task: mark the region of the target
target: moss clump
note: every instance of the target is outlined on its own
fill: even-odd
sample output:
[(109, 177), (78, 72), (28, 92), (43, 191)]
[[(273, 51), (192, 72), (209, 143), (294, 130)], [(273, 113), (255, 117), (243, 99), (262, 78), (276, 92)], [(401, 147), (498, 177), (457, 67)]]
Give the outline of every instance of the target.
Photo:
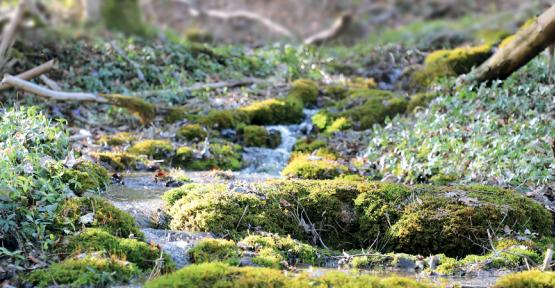
[(371, 128), (375, 124), (380, 124), (384, 122), (386, 118), (405, 112), (407, 104), (406, 99), (397, 96), (388, 91), (369, 89), (352, 90), (350, 97), (338, 102), (332, 107), (315, 115), (313, 119), (314, 124), (321, 130), (327, 130), (327, 132), (333, 132), (351, 127), (357, 130), (363, 130)]
[(501, 278), (495, 283), (494, 288), (524, 288), (528, 287), (541, 288), (555, 287), (555, 272), (545, 272), (534, 270), (507, 275)]
[(304, 117), (303, 112), (303, 103), (301, 99), (294, 97), (288, 97), (283, 99), (279, 99), (275, 98), (253, 103), (247, 106), (240, 108), (240, 110), (249, 115), (250, 122), (244, 122), (255, 125), (268, 125), (287, 124), (300, 123)]
[[(154, 119), (156, 115), (156, 110), (155, 106), (137, 97), (133, 97), (120, 95), (116, 94), (101, 94), (101, 96), (105, 98), (114, 105), (128, 109), (132, 113), (139, 118), (142, 124), (147, 124), (151, 123)], [(115, 0), (109, 2), (120, 2)]]
[(196, 142), (204, 140), (208, 135), (208, 133), (201, 125), (197, 124), (187, 124), (183, 126), (177, 131), (176, 136), (179, 139), (184, 139), (190, 141), (196, 141)]
[[(389, 251), (426, 255), (444, 252), (449, 257), (482, 253), (483, 241), (491, 224), (508, 225), (515, 231), (530, 230), (541, 235), (549, 235), (552, 221), (547, 210), (537, 203), (513, 191), (486, 186), (465, 186), (445, 187), (417, 186), (413, 187), (397, 184), (361, 181), (333, 180), (280, 180), (256, 184), (237, 190), (220, 184), (208, 185), (195, 184), (167, 192), (171, 228), (192, 231), (208, 231), (240, 236), (253, 229), (286, 235), (318, 245), (310, 228), (299, 227), (299, 221), (294, 212), (300, 207), (328, 246), (343, 249), (366, 247), (376, 241), (376, 235), (384, 235), (375, 244)], [(281, 221), (272, 221), (278, 217)]]
[(349, 171), (345, 165), (340, 164), (334, 160), (322, 158), (323, 157), (304, 155), (296, 155), (282, 171), (282, 176), (291, 177), (302, 179), (332, 179)]
[(434, 184), (435, 185), (446, 185), (451, 183), (454, 182), (460, 178), (456, 176), (458, 175), (450, 174), (437, 174), (439, 175), (435, 175), (430, 178), (430, 182)]
[(372, 78), (355, 77), (351, 79), (350, 78), (348, 83), (348, 87), (352, 89), (376, 89), (378, 86), (375, 80)]
[[(102, 228), (114, 236), (126, 238), (133, 236), (138, 239), (143, 239), (143, 235), (132, 216), (118, 209), (106, 200), (98, 197), (78, 197), (65, 200), (56, 212), (55, 225), (61, 229), (66, 229), (79, 230), (81, 226)], [(92, 216), (91, 222), (83, 223), (81, 216), (89, 215)]]
[(55, 286), (74, 287), (107, 287), (113, 284), (119, 284), (128, 283), (131, 279), (139, 276), (139, 269), (133, 264), (114, 258), (103, 258), (95, 256), (86, 256), (85, 258), (79, 259), (68, 259), (62, 262), (54, 264), (47, 268), (33, 271), (28, 276), (24, 277), (24, 282), (32, 285), (35, 287), (51, 287)]
[(194, 28), (190, 28), (185, 31), (185, 37), (188, 41), (196, 43), (210, 43), (214, 41), (213, 36), (213, 35), (206, 31), (199, 28), (193, 27)]
[[(110, 255), (116, 255), (118, 258), (123, 259), (135, 264), (142, 270), (151, 269), (154, 267), (161, 254), (157, 247), (135, 239), (127, 239), (116, 237), (102, 229), (96, 228), (87, 228), (82, 232), (72, 237), (69, 241), (68, 249), (74, 253), (92, 252), (101, 251), (106, 252)], [(176, 266), (168, 255), (163, 254), (164, 263), (162, 273), (172, 272)]]
[(210, 110), (208, 114), (200, 119), (200, 122), (208, 127), (221, 130), (222, 129), (234, 128), (242, 123), (250, 123), (249, 115), (245, 112), (240, 110)]
[(170, 141), (166, 140), (144, 140), (136, 143), (131, 147), (128, 150), (129, 153), (139, 155), (145, 155), (151, 158), (158, 159), (164, 159), (173, 154), (174, 149)]
[(120, 132), (115, 134), (109, 135), (104, 135), (100, 138), (98, 142), (104, 145), (115, 146), (125, 145), (130, 143), (136, 140), (136, 136), (135, 138), (131, 133), (127, 132)]
[(190, 148), (184, 147), (178, 149), (176, 157), (176, 164), (177, 164), (186, 169), (196, 171), (204, 171), (216, 169), (237, 171), (242, 168), (242, 161), (241, 146), (226, 142), (219, 143), (211, 143), (209, 146), (209, 152), (199, 157), (194, 157), (194, 153)]
[(274, 148), (278, 145), (280, 141), (273, 141), (269, 132), (265, 127), (261, 126), (252, 125), (248, 125), (241, 129), (242, 139), (243, 144), (247, 147), (267, 147)]
[(290, 97), (294, 97), (299, 99), (306, 105), (316, 105), (319, 91), (318, 87), (316, 83), (310, 80), (304, 79), (300, 79), (293, 82), (291, 90), (289, 94)]
[(77, 195), (81, 195), (88, 191), (97, 191), (104, 188), (107, 184), (109, 180), (108, 173), (105, 168), (97, 164), (90, 161), (85, 161), (75, 164), (72, 169), (66, 169), (63, 173), (62, 178), (64, 182), (69, 183), (70, 188)]
[(317, 287), (321, 288), (328, 287), (342, 288), (355, 287), (382, 288), (380, 287), (399, 288), (405, 287), (424, 288), (435, 287), (434, 285), (423, 282), (418, 282), (412, 279), (400, 277), (387, 277), (383, 278), (367, 275), (351, 275), (339, 272), (333, 273), (327, 273), (323, 276), (317, 278), (308, 276), (303, 274), (296, 276), (287, 276), (279, 270), (266, 268), (252, 267), (235, 267), (220, 263), (205, 263), (207, 264), (193, 265), (189, 266), (169, 275), (160, 277), (150, 281), (145, 284), (145, 288), (168, 287), (181, 287), (185, 288), (202, 287)]
[(188, 118), (189, 116), (188, 112), (187, 112), (186, 108), (182, 107), (170, 107), (164, 117), (164, 121), (167, 123), (174, 123)]
[(499, 48), (501, 49), (504, 48), (513, 42), (514, 42), (517, 37), (516, 35), (529, 28), (536, 23), (537, 19), (536, 17), (529, 19), (520, 27), (516, 33), (512, 35), (507, 37), (499, 44)]
[(417, 94), (412, 96), (408, 102), (406, 112), (410, 113), (414, 112), (417, 107), (425, 108), (429, 105), (427, 104), (432, 101), (438, 95), (431, 93), (419, 93)]
[(140, 170), (141, 167), (145, 165), (145, 160), (138, 156), (129, 153), (123, 152), (104, 152), (93, 154), (93, 156), (97, 158), (99, 162), (104, 163), (108, 165), (117, 171), (121, 171), (129, 169), (134, 170)]
[(192, 262), (195, 263), (224, 262), (231, 265), (238, 265), (240, 261), (241, 253), (240, 249), (236, 246), (235, 242), (229, 240), (219, 239), (205, 239), (200, 241), (200, 242), (188, 251), (189, 255)]
[(318, 250), (312, 246), (293, 239), (290, 236), (286, 237), (282, 237), (276, 234), (272, 234), (268, 235), (252, 235), (245, 238), (238, 244), (240, 245), (258, 253), (253, 259), (253, 262), (262, 266), (277, 268), (283, 268), (283, 263), (286, 262), (291, 265), (295, 265), (300, 263), (305, 264), (316, 264), (318, 256)]
[(328, 150), (326, 142), (325, 142), (321, 140), (309, 138), (302, 138), (298, 140), (297, 141), (293, 148), (293, 152), (304, 153), (311, 153), (318, 150), (323, 149)]
[(341, 85), (328, 85), (330, 86), (325, 86), (323, 93), (326, 96), (330, 98), (335, 101), (342, 100), (348, 97), (349, 93), (349, 89), (347, 86)]
[(474, 67), (486, 61), (492, 54), (492, 49), (491, 45), (480, 45), (482, 46), (456, 48), (452, 50), (440, 50), (433, 52), (426, 57), (425, 61), (425, 65), (445, 65), (449, 67), (458, 75), (468, 73)]

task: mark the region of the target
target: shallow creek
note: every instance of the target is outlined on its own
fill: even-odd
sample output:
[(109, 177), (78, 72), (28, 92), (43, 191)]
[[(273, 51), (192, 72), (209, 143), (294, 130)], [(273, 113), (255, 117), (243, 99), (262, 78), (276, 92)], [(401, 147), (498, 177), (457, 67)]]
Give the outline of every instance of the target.
[[(165, 187), (164, 183), (154, 182), (154, 173), (135, 173), (123, 174), (124, 180), (124, 185), (111, 185), (103, 195), (119, 208), (133, 215), (142, 229), (147, 241), (158, 245), (173, 258), (179, 268), (190, 264), (188, 258), (187, 251), (202, 239), (216, 237), (210, 233), (174, 231), (156, 228), (156, 223), (164, 222), (164, 204), (161, 197), (169, 188)], [(318, 111), (314, 110), (305, 110), (306, 120), (302, 124), (283, 126), (270, 126), (266, 128), (280, 131), (282, 138), (282, 142), (276, 149), (258, 148), (246, 148), (243, 156), (246, 168), (241, 171), (232, 173), (223, 179), (210, 172), (188, 172), (187, 176), (195, 183), (226, 183), (230, 185), (241, 182), (256, 182), (279, 178), (280, 172), (287, 163), (294, 145), (298, 137), (309, 132), (313, 128), (309, 118)], [(430, 279), (436, 283), (449, 284), (448, 288), (457, 284), (463, 287), (491, 287), (498, 276), (487, 272), (469, 277), (437, 277), (416, 273), (412, 270), (381, 271), (365, 270), (356, 270), (360, 273), (366, 273), (379, 276), (399, 275), (419, 279)], [(338, 268), (306, 267), (298, 270), (316, 276), (332, 271), (338, 271)], [(352, 271), (339, 269), (347, 273)], [(337, 266), (330, 263), (332, 267)]]

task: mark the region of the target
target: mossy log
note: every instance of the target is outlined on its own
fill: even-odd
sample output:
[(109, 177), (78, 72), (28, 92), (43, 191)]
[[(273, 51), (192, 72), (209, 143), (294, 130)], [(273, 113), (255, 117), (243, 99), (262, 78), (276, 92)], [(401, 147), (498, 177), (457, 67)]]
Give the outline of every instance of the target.
[(480, 82), (500, 79), (504, 80), (517, 70), (523, 66), (551, 45), (555, 43), (555, 4), (540, 16), (534, 23), (523, 28), (514, 35), (514, 39), (509, 43), (503, 44), (496, 53), (484, 63), (469, 74), (463, 77), (463, 81), (468, 82)]

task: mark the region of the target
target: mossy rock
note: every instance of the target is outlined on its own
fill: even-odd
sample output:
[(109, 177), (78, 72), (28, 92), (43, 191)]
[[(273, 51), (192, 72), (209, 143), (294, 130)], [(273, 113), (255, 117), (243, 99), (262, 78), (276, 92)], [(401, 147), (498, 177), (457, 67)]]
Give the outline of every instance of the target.
[(249, 117), (250, 121), (245, 123), (256, 125), (269, 125), (290, 124), (301, 123), (304, 117), (303, 110), (303, 103), (301, 99), (292, 96), (281, 99), (274, 98), (256, 102), (244, 107), (240, 108), (240, 110), (246, 113)]
[(173, 154), (174, 150), (172, 143), (168, 140), (155, 140), (149, 139), (151, 140), (144, 140), (137, 142), (132, 146), (128, 150), (129, 153), (139, 155), (144, 155), (154, 159), (165, 159)]
[[(119, 107), (127, 108), (131, 113), (139, 118), (142, 124), (147, 124), (151, 123), (154, 119), (156, 115), (156, 107), (140, 98), (137, 97), (125, 96), (117, 94), (101, 94), (99, 95), (107, 99), (110, 103)], [(112, 2), (119, 2), (114, 0), (109, 1)]]
[(251, 235), (241, 240), (238, 244), (240, 246), (256, 252), (256, 256), (252, 259), (253, 263), (266, 267), (277, 268), (286, 268), (282, 265), (285, 261), (288, 265), (307, 264), (317, 264), (319, 253), (318, 249), (312, 246), (293, 239), (289, 236), (283, 237), (276, 234), (271, 234), (267, 235)]
[(544, 272), (536, 270), (531, 270), (533, 271), (528, 271), (511, 274), (504, 276), (497, 281), (493, 287), (496, 288), (527, 288), (531, 287), (538, 288), (546, 288), (555, 287), (555, 272)]
[(178, 107), (170, 107), (164, 117), (164, 121), (167, 123), (173, 123), (186, 119), (191, 118), (186, 108), (177, 106)]
[(98, 159), (98, 161), (105, 164), (109, 166), (116, 171), (133, 170), (139, 170), (146, 165), (146, 159), (141, 158), (140, 156), (125, 152), (102, 152), (93, 154), (94, 157)]
[(200, 157), (195, 157), (194, 151), (188, 147), (182, 147), (178, 149), (173, 162), (181, 167), (189, 170), (198, 171), (206, 171), (215, 169), (236, 171), (242, 169), (242, 149), (240, 145), (227, 142), (217, 142), (209, 144), (209, 151), (207, 154)]
[(198, 43), (211, 43), (215, 40), (212, 34), (202, 29), (194, 27), (187, 29), (184, 34), (186, 39), (191, 42)]
[(345, 166), (332, 159), (327, 159), (319, 156), (301, 155), (296, 155), (282, 171), (282, 176), (304, 179), (332, 179), (340, 175), (348, 172), (348, 167)]
[(339, 288), (356, 287), (379, 288), (385, 287), (392, 288), (404, 288), (408, 287), (417, 288), (429, 288), (435, 286), (424, 281), (418, 282), (412, 279), (400, 277), (384, 277), (380, 278), (375, 276), (365, 275), (347, 274), (339, 272), (331, 272), (319, 277), (310, 277), (304, 274), (295, 276), (290, 273), (289, 277), (279, 270), (275, 269), (255, 267), (237, 267), (231, 266), (221, 263), (205, 263), (207, 264), (192, 265), (182, 269), (172, 274), (155, 279), (150, 281), (145, 284), (145, 288), (170, 287), (180, 287), (184, 288), (203, 287), (310, 287), (321, 288), (332, 287)]
[(277, 131), (268, 131), (265, 127), (261, 126), (253, 125), (246, 125), (248, 126), (240, 127), (239, 131), (242, 137), (242, 142), (244, 146), (249, 147), (259, 147), (276, 148), (281, 142), (281, 134)]
[[(337, 180), (277, 180), (264, 183), (253, 184), (246, 192), (241, 189), (237, 191), (221, 184), (207, 185), (196, 184), (169, 191), (166, 197), (172, 199), (169, 204), (169, 214), (172, 218), (170, 225), (171, 229), (220, 233), (241, 236), (249, 230), (254, 229), (285, 235), (314, 244), (314, 234), (299, 227), (297, 218), (290, 212), (301, 206), (311, 222), (320, 227), (319, 233), (325, 244), (337, 249), (350, 249), (367, 247), (373, 243), (386, 250), (425, 255), (443, 253), (449, 256), (462, 256), (481, 253), (483, 245), (480, 241), (487, 238), (487, 231), (492, 223), (509, 226), (516, 231), (528, 229), (541, 236), (550, 235), (552, 220), (548, 211), (539, 204), (513, 191), (487, 186), (464, 186), (444, 187), (422, 186), (411, 187), (399, 184), (359, 181)], [(376, 244), (376, 235), (384, 235)], [(273, 221), (277, 216), (281, 221)]]
[[(58, 208), (56, 212), (55, 223), (60, 230), (64, 229), (77, 230), (81, 227), (101, 228), (115, 236), (125, 238), (132, 236), (141, 240), (145, 237), (137, 225), (133, 217), (127, 213), (117, 208), (106, 200), (99, 197), (76, 197), (65, 200)], [(81, 217), (87, 215), (90, 220), (82, 224)]]
[(200, 119), (199, 122), (205, 125), (210, 128), (219, 130), (224, 129), (234, 128), (239, 125), (246, 123), (250, 123), (251, 120), (249, 115), (245, 111), (239, 110), (210, 110), (208, 114)]
[(316, 83), (310, 80), (306, 79), (300, 79), (292, 82), (292, 87), (289, 93), (289, 97), (294, 97), (299, 99), (306, 105), (315, 105), (317, 102), (319, 91), (318, 87)]
[(108, 171), (103, 167), (91, 161), (83, 161), (79, 162), (70, 169), (65, 169), (62, 178), (63, 181), (69, 184), (70, 189), (78, 196), (82, 195), (86, 192), (94, 192), (105, 188), (109, 181)]
[(189, 141), (193, 141), (198, 142), (204, 140), (208, 135), (208, 133), (201, 125), (197, 124), (187, 124), (183, 126), (177, 131), (176, 136), (179, 139), (183, 139)]
[(113, 146), (117, 146), (129, 144), (136, 140), (137, 138), (130, 133), (128, 132), (121, 132), (113, 134), (100, 136), (102, 137), (97, 141), (103, 145)]
[(197, 264), (201, 263), (220, 262), (224, 262), (231, 265), (238, 265), (240, 261), (241, 253), (240, 249), (236, 245), (234, 241), (222, 239), (203, 239), (201, 241), (188, 251), (189, 256), (192, 262)]
[(53, 264), (47, 268), (35, 270), (26, 276), (24, 276), (23, 282), (30, 284), (34, 287), (56, 287), (60, 286), (67, 287), (108, 287), (115, 284), (124, 284), (139, 276), (140, 271), (134, 264), (115, 258), (106, 258), (91, 255), (78, 259), (71, 258), (58, 263)]
[(315, 151), (322, 149), (328, 149), (327, 143), (325, 141), (317, 139), (314, 139), (307, 137), (303, 138), (298, 139), (293, 148), (293, 152), (295, 152), (309, 154)]
[(145, 271), (154, 267), (162, 254), (163, 259), (162, 273), (166, 273), (171, 272), (175, 269), (175, 265), (170, 257), (166, 254), (161, 253), (157, 246), (150, 245), (136, 239), (122, 238), (116, 237), (101, 228), (88, 228), (80, 233), (70, 238), (68, 246), (69, 251), (73, 254), (80, 254), (84, 252), (95, 252), (99, 251), (108, 253), (110, 255), (115, 255), (121, 259), (124, 259), (137, 265), (137, 267)]

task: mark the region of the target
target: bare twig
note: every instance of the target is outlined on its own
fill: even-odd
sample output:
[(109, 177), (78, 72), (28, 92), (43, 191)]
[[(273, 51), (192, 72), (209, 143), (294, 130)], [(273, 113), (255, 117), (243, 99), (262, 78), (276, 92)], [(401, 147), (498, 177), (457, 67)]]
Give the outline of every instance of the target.
[(55, 91), (59, 91), (63, 90), (61, 88), (56, 82), (45, 75), (44, 74), (40, 76), (39, 75), (39, 79), (44, 82), (44, 84), (50, 88), (51, 89)]
[(542, 267), (542, 271), (547, 271), (551, 270), (551, 264), (553, 256), (553, 247), (554, 246), (550, 245), (547, 250), (545, 256)]
[(240, 224), (246, 213), (249, 207), (249, 205), (246, 205), (244, 210), (237, 224), (236, 229), (237, 230), (239, 228)]
[[(36, 77), (45, 73), (54, 68), (56, 64), (56, 60), (52, 60), (33, 68), (15, 76), (16, 77), (20, 79), (26, 80), (30, 80)], [(2, 91), (11, 87), (13, 86), (9, 84), (2, 82), (0, 85), (0, 91)]]
[(352, 17), (350, 14), (346, 13), (337, 18), (332, 25), (332, 26), (327, 29), (317, 33), (311, 36), (306, 38), (303, 42), (307, 45), (320, 45), (332, 40), (336, 39), (344, 33), (349, 27), (352, 21)]
[(38, 96), (49, 98), (56, 100), (90, 101), (94, 102), (105, 103), (109, 101), (104, 98), (97, 95), (91, 93), (73, 92), (63, 92), (51, 90), (46, 88), (22, 79), (9, 75), (5, 75), (0, 85), (10, 85), (14, 87), (37, 95)]
[(8, 61), (7, 56), (9, 50), (13, 44), (14, 40), (15, 34), (20, 23), (24, 13), (27, 7), (27, 0), (20, 0), (20, 1), (15, 11), (13, 16), (5, 29), (2, 34), (2, 40), (0, 43), (0, 68), (1, 70)]

